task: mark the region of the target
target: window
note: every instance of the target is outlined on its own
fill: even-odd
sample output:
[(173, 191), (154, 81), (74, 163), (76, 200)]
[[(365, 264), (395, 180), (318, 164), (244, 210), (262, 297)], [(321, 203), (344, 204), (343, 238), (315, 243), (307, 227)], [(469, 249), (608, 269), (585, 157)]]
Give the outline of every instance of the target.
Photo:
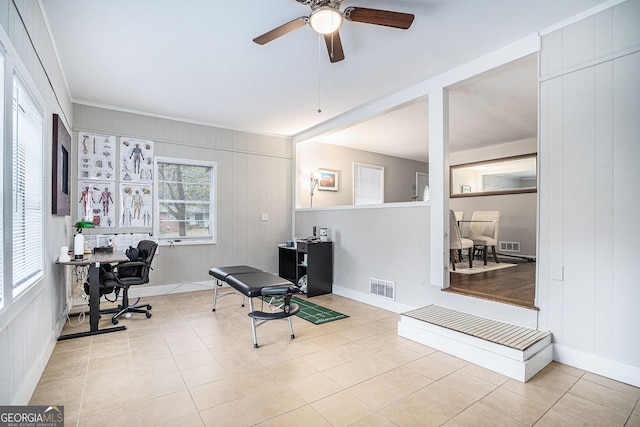
[(354, 205), (379, 204), (384, 203), (384, 166), (371, 165), (360, 163), (353, 163), (353, 183)]
[[(0, 258), (3, 262), (0, 262), (0, 309), (4, 308), (4, 275), (3, 266), (4, 262), (4, 254), (3, 250), (4, 246), (4, 223), (3, 219), (4, 215), (0, 216)], [(4, 102), (0, 102), (0, 188), (4, 189), (3, 173), (4, 169), (4, 157), (3, 159), (4, 147)], [(0, 81), (4, 83), (4, 57), (0, 52)], [(4, 86), (3, 83), (0, 87), (0, 99), (4, 100)], [(4, 213), (3, 201), (4, 197), (0, 197), (0, 211)]]
[(157, 234), (160, 240), (176, 242), (201, 241), (215, 242), (215, 192), (216, 163), (163, 158), (156, 157), (157, 196), (156, 215)]
[(43, 275), (43, 118), (43, 112), (18, 76), (14, 74), (13, 83), (13, 108), (12, 175), (13, 179), (12, 232), (12, 282), (14, 298), (40, 279)]

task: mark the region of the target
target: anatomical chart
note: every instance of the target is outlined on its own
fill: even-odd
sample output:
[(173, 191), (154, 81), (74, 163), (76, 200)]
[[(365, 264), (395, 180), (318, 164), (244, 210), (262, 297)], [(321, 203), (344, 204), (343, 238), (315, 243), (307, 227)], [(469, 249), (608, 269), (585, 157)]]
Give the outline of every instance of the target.
[(115, 227), (116, 224), (115, 219), (115, 183), (106, 181), (78, 180), (78, 212), (79, 220), (92, 222), (95, 227)]
[(153, 182), (153, 141), (136, 139), (132, 138), (120, 137), (120, 183), (133, 182)]
[(78, 137), (78, 180), (85, 180), (115, 181), (116, 170), (117, 166), (116, 151), (116, 136), (79, 132)]
[(152, 227), (152, 193), (153, 183), (144, 184), (128, 183), (120, 183), (120, 198), (121, 204), (119, 225), (122, 227), (144, 227), (148, 228)]

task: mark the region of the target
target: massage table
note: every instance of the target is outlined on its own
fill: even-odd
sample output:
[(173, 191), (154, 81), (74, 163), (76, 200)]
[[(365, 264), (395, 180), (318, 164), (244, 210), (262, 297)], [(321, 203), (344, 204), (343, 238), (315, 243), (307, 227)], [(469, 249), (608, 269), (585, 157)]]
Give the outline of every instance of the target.
[(214, 288), (213, 306), (212, 311), (216, 312), (216, 307), (217, 299), (227, 295), (239, 293), (242, 297), (242, 301), (241, 306), (244, 307), (244, 295), (235, 290), (221, 293), (218, 292), (218, 287), (222, 287), (222, 284), (226, 282), (226, 278), (231, 275), (263, 272), (263, 270), (244, 265), (238, 265), (236, 266), (216, 267), (209, 269), (209, 274), (216, 279), (216, 286)]
[[(300, 309), (297, 304), (291, 304), (290, 300), (292, 295), (299, 292), (298, 288), (291, 282), (276, 275), (248, 266), (230, 266), (226, 267), (214, 267), (209, 270), (209, 274), (215, 278), (218, 285), (214, 289), (214, 312), (218, 295), (217, 291), (222, 282), (226, 283), (235, 290), (225, 293), (220, 296), (238, 292), (242, 297), (242, 306), (244, 306), (244, 296), (249, 298), (249, 311), (248, 315), (251, 319), (254, 348), (258, 348), (256, 328), (266, 322), (272, 320), (287, 319), (289, 326), (291, 339), (295, 338), (291, 319)], [(255, 310), (253, 304), (253, 297), (261, 297), (269, 299), (267, 303), (270, 311)], [(282, 302), (278, 305), (273, 305), (274, 298), (282, 298)]]

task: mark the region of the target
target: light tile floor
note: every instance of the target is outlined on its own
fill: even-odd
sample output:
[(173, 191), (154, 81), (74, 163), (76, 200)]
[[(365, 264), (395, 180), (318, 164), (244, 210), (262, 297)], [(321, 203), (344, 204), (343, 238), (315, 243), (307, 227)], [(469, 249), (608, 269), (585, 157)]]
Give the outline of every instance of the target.
[[(145, 298), (153, 306), (151, 319), (138, 314), (121, 321), (129, 328), (125, 331), (58, 342), (30, 403), (34, 405), (64, 404), (66, 425), (95, 426), (328, 426), (581, 426), (640, 426), (640, 389), (555, 362), (524, 384), (396, 335), (400, 315), (334, 295), (317, 296), (310, 300), (351, 317), (317, 326), (294, 316), (295, 340), (290, 339), (286, 321), (271, 321), (257, 328), (260, 348), (254, 350), (247, 308), (240, 307), (240, 296), (219, 298), (217, 311), (212, 313), (212, 290)], [(77, 327), (65, 327), (64, 333), (86, 329), (88, 321)], [(110, 319), (104, 315), (100, 327), (111, 327)]]

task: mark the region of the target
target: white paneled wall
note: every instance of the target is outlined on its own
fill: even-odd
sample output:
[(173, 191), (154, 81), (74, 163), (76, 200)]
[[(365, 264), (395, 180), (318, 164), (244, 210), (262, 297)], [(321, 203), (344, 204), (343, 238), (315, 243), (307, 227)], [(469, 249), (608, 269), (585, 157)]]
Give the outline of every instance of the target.
[[(612, 110), (606, 115), (612, 118), (612, 159), (611, 163), (613, 203), (610, 220), (612, 237), (609, 243), (613, 250), (611, 273), (613, 279), (606, 284), (610, 286), (613, 320), (612, 331), (614, 344), (618, 350), (614, 356), (623, 360), (631, 360), (636, 366), (640, 366), (640, 339), (629, 339), (630, 334), (637, 336), (640, 323), (640, 311), (637, 306), (640, 301), (640, 288), (637, 273), (637, 257), (640, 238), (640, 225), (638, 225), (638, 215), (640, 208), (637, 185), (640, 181), (640, 101), (640, 51), (613, 60), (613, 95)], [(636, 17), (640, 16), (640, 6), (635, 11)], [(620, 328), (619, 325), (630, 325)]]
[(640, 324), (640, 288), (634, 261), (637, 257), (640, 228), (636, 225), (639, 207), (637, 184), (640, 180), (640, 32), (640, 0), (631, 0), (544, 36), (541, 58), (540, 177), (540, 217), (538, 303), (542, 328), (551, 330), (554, 336), (557, 360), (638, 385), (640, 381), (640, 345), (637, 329)]
[[(291, 239), (291, 159), (292, 155), (291, 142), (288, 138), (280, 138), (228, 130), (148, 116), (77, 104), (74, 107), (74, 143), (78, 131), (84, 131), (149, 139), (155, 142), (155, 156), (213, 161), (217, 162), (217, 244), (161, 247), (154, 263), (150, 286), (169, 285), (210, 280), (208, 269), (215, 265), (247, 264), (277, 273), (277, 244)], [(115, 228), (104, 232), (129, 232), (132, 230)], [(261, 213), (268, 213), (269, 221), (260, 221)]]
[[(47, 207), (43, 218), (45, 238), (43, 242), (44, 266), (44, 278), (0, 314), (0, 362), (0, 404), (27, 404), (52, 351), (64, 313), (65, 297), (64, 287), (60, 286), (66, 277), (64, 269), (54, 264), (59, 254), (59, 247), (67, 244), (71, 238), (70, 217), (50, 215), (51, 195), (49, 190), (51, 183), (51, 157), (52, 113), (60, 115), (68, 127), (72, 118), (72, 102), (66, 90), (55, 52), (37, 2), (26, 0), (0, 1), (0, 39), (8, 67), (6, 74), (10, 76), (14, 70), (19, 73), (35, 96), (44, 112), (46, 118), (44, 122), (45, 186), (43, 205)], [(11, 106), (12, 93), (6, 91), (5, 106)], [(10, 160), (4, 158), (5, 173), (10, 164)]]

